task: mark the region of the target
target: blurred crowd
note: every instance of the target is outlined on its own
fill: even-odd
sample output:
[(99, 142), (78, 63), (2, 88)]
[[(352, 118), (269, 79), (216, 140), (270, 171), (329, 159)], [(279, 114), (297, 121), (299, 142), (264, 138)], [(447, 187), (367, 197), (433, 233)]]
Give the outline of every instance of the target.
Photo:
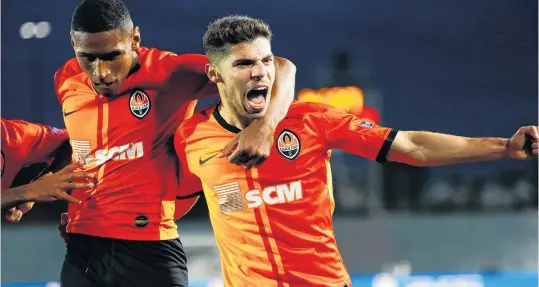
[(340, 209), (349, 214), (367, 215), (378, 212), (401, 212), (406, 211), (424, 213), (480, 212), (515, 211), (521, 211), (538, 208), (538, 194), (537, 161), (531, 161), (528, 169), (502, 169), (494, 173), (486, 175), (465, 173), (457, 171), (448, 173), (433, 174), (431, 168), (416, 167), (395, 163), (388, 163), (381, 167), (377, 167), (351, 155), (343, 154), (335, 159), (333, 178), (334, 178), (335, 196), (338, 208), (335, 214), (338, 214)]
[(473, 177), (467, 178), (461, 174), (455, 173), (443, 178), (434, 178), (429, 180), (423, 187), (421, 191), (421, 204), (424, 209), (435, 212), (444, 212), (458, 210), (479, 210), (486, 211), (509, 210), (521, 210), (537, 208), (537, 190), (538, 192), (537, 180), (520, 170), (504, 170), (498, 175), (487, 178), (477, 176)]

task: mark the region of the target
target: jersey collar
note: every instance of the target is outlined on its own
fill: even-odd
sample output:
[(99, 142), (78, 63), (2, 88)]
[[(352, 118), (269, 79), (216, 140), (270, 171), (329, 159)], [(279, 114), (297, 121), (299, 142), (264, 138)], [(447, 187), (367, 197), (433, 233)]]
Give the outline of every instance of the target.
[(215, 108), (212, 114), (218, 123), (225, 129), (231, 132), (236, 134), (240, 132), (242, 131), (238, 128), (234, 126), (229, 124), (221, 115), (219, 111), (219, 103)]

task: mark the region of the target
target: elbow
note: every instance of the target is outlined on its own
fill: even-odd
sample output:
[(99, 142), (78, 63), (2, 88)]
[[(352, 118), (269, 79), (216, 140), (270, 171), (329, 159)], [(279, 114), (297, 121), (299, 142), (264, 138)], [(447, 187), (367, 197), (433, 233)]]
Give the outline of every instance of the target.
[(297, 68), (293, 62), (285, 58), (277, 57), (275, 58), (278, 66), (279, 70), (288, 76), (295, 76), (297, 69)]
[(430, 162), (425, 160), (426, 159), (420, 158), (415, 158), (411, 160), (406, 164), (412, 165), (410, 166), (423, 167), (429, 167), (435, 165)]
[(295, 76), (297, 69), (296, 65), (292, 62), (289, 60), (287, 60), (288, 69), (289, 69), (291, 74)]
[(427, 153), (423, 152), (419, 152), (412, 155), (402, 162), (412, 166), (421, 167), (427, 167), (440, 166), (448, 164), (449, 163), (445, 162), (441, 159), (431, 156)]
[(433, 165), (422, 157), (409, 157), (398, 161), (400, 162), (409, 165), (419, 167), (426, 167), (431, 166)]

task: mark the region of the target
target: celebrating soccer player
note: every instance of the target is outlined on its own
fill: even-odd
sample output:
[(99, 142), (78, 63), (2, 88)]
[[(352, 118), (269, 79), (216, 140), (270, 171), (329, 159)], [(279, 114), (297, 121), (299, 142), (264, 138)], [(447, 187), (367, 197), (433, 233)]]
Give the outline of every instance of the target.
[[(232, 16), (219, 19), (210, 25), (204, 37), (204, 47), (210, 62), (206, 67), (207, 77), (218, 86), (221, 102), (196, 114), (182, 123), (174, 138), (175, 148), (181, 163), (180, 186), (184, 196), (195, 194), (201, 181), (217, 243), (221, 253), (223, 277), (226, 286), (351, 286), (350, 278), (337, 248), (332, 225), (334, 204), (329, 162), (331, 149), (340, 149), (383, 163), (387, 160), (415, 165), (430, 166), (506, 158), (523, 159), (537, 156), (537, 126), (521, 127), (512, 138), (470, 138), (427, 132), (403, 131), (378, 126), (324, 104), (293, 102), (285, 119), (278, 125), (275, 135), (274, 151), (260, 168), (247, 170), (216, 156), (227, 141), (265, 115), (273, 100), (269, 97), (275, 77), (275, 67), (271, 44), (271, 34), (267, 24), (259, 20), (240, 16)], [(534, 138), (531, 145), (533, 156), (524, 151), (525, 133)]]
[[(172, 150), (172, 136), (181, 122), (192, 115), (196, 99), (216, 95), (218, 89), (205, 77), (204, 69), (208, 59), (202, 55), (181, 55), (142, 47), (139, 27), (135, 26), (126, 7), (121, 0), (85, 0), (78, 5), (73, 14), (71, 25), (71, 40), (76, 57), (68, 61), (54, 74), (55, 86), (73, 151), (73, 160), (84, 162), (83, 171), (96, 173), (96, 184), (94, 188), (73, 190), (72, 195), (83, 203), (69, 205), (67, 229), (68, 234), (67, 251), (61, 274), (61, 283), (63, 287), (108, 286), (152, 287), (187, 286), (186, 260), (174, 221), (176, 198), (178, 188), (177, 159)], [(283, 119), (292, 100), (295, 77), (295, 66), (287, 60), (279, 59), (279, 73), (272, 97), (273, 102), (267, 114), (230, 143), (237, 149), (226, 149), (223, 155), (230, 160), (250, 167), (261, 163), (269, 154), (276, 125)], [(249, 161), (239, 155), (249, 154)]]

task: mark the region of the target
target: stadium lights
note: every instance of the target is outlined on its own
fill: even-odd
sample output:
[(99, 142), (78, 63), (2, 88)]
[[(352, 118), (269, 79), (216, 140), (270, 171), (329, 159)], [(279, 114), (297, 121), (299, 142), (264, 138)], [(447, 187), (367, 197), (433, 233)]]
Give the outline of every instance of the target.
[(44, 21), (36, 23), (32, 22), (27, 22), (21, 25), (20, 29), (19, 30), (20, 37), (23, 39), (30, 39), (35, 37), (36, 38), (41, 39), (46, 37), (50, 34), (51, 30), (51, 26), (49, 22)]
[(360, 88), (353, 86), (347, 86), (345, 87), (340, 87), (322, 88), (318, 90), (306, 89), (301, 90), (298, 94), (298, 101), (303, 102), (311, 102), (328, 104), (344, 111), (355, 115), (361, 118), (370, 120), (375, 123), (379, 123), (380, 119), (379, 113), (375, 108), (364, 106), (364, 97), (363, 92)]

